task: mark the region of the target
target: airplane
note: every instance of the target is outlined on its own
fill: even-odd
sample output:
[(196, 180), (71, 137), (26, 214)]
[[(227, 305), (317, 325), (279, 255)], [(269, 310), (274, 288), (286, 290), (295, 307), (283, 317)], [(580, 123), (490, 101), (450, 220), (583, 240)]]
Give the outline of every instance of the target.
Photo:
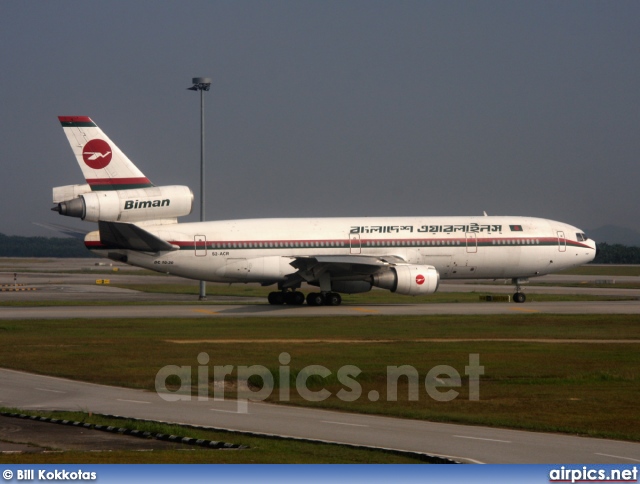
[[(522, 303), (527, 299), (520, 286), (530, 278), (560, 271), (593, 261), (597, 245), (581, 230), (565, 223), (539, 218), (515, 216), (391, 217), (285, 218), (227, 220), (178, 224), (177, 218), (191, 213), (194, 199), (192, 191), (186, 186), (155, 186), (88, 116), (60, 116), (59, 119), (87, 183), (53, 188), (53, 210), (62, 215), (98, 223), (98, 230), (86, 234), (84, 245), (96, 255), (151, 270), (197, 280), (228, 283), (258, 283), (264, 286), (277, 285), (277, 290), (269, 293), (268, 300), (271, 305), (287, 305), (334, 306), (342, 302), (341, 294), (365, 293), (375, 287), (404, 295), (423, 295), (435, 293), (443, 279), (511, 279), (515, 287), (514, 302)], [(303, 283), (319, 288), (305, 296), (300, 290)]]

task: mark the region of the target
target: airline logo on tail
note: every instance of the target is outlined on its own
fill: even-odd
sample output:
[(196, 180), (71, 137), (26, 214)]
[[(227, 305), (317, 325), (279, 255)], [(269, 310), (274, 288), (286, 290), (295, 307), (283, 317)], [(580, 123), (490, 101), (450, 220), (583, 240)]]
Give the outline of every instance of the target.
[(148, 188), (154, 186), (117, 146), (88, 116), (59, 116), (59, 120), (85, 178), (92, 191), (110, 191), (128, 189)]
[(82, 156), (85, 164), (94, 169), (103, 169), (111, 162), (112, 156), (111, 146), (103, 140), (99, 139), (92, 139), (83, 148)]

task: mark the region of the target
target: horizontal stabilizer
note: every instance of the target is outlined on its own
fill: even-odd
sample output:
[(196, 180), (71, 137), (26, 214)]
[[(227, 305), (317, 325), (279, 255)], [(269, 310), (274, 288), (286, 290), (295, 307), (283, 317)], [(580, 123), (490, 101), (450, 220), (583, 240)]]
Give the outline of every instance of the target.
[(125, 249), (148, 252), (171, 251), (176, 250), (179, 248), (133, 224), (114, 222), (106, 222), (100, 221), (99, 226), (100, 240), (102, 244), (111, 248)]

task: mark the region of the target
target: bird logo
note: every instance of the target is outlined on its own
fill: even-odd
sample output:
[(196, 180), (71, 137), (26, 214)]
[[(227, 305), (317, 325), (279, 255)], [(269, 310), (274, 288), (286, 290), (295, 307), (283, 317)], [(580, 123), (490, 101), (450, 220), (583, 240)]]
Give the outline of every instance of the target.
[(103, 169), (109, 164), (112, 158), (112, 153), (111, 148), (108, 143), (100, 139), (93, 139), (86, 143), (83, 149), (83, 153), (82, 154), (85, 164), (94, 169)]

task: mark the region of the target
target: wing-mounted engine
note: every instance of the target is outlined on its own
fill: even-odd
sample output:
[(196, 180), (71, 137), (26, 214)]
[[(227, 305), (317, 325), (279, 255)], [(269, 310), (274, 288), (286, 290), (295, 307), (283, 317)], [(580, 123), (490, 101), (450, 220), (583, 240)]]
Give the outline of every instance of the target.
[(108, 190), (92, 191), (88, 184), (53, 188), (53, 202), (57, 205), (51, 209), (62, 215), (80, 218), (87, 221), (125, 222), (129, 223), (165, 219), (173, 219), (190, 214), (192, 210), (194, 197), (192, 192), (187, 186), (176, 186), (148, 187), (106, 191)]
[(439, 285), (439, 274), (434, 266), (422, 265), (401, 265), (395, 265), (388, 268), (381, 272), (374, 273), (371, 277), (371, 285), (392, 291), (393, 292), (405, 295), (422, 295), (435, 293)]

